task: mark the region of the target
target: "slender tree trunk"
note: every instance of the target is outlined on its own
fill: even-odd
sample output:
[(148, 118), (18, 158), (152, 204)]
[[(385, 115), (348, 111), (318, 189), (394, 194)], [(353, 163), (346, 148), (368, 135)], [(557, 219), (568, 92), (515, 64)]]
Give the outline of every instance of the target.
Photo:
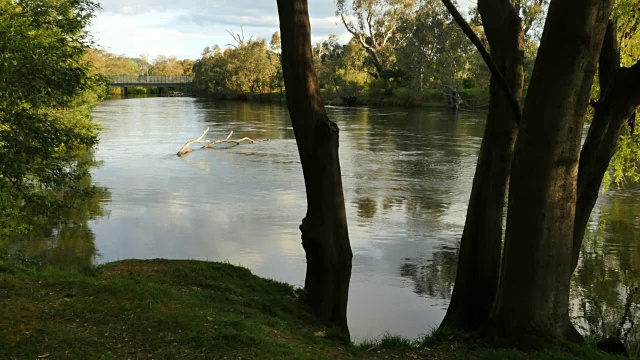
[(348, 234), (338, 152), (338, 126), (329, 120), (323, 105), (314, 68), (310, 38), (310, 29), (307, 0), (277, 0), (280, 23), (283, 71), (287, 102), (303, 170), (307, 199), (307, 212), (300, 228), (302, 235), (302, 244), (306, 252), (307, 268), (305, 283), (305, 300), (311, 310), (325, 322), (340, 327), (348, 334), (347, 317), (347, 302), (352, 263), (352, 254)]
[(569, 325), (568, 308), (577, 184), (578, 162), (583, 122), (595, 70), (612, 4), (612, 1), (592, 0), (551, 0), (540, 47), (531, 80), (516, 144), (510, 184), (508, 217), (500, 284), (494, 311), (487, 328), (489, 337), (497, 343), (525, 348), (537, 348), (546, 346), (556, 341), (578, 341), (582, 339)]
[[(465, 225), (461, 241), (455, 285), (447, 312), (441, 326), (468, 331), (478, 330), (489, 319), (498, 286), (502, 240), (503, 212), (505, 196), (513, 153), (513, 147), (516, 135), (515, 115), (508, 96), (501, 88), (493, 76), (490, 87), (490, 102), (486, 125), (473, 183)], [(521, 19), (507, 0), (478, 0), (478, 6), (490, 45), (492, 57), (504, 76), (511, 91), (517, 99), (521, 100), (524, 77), (524, 36)]]

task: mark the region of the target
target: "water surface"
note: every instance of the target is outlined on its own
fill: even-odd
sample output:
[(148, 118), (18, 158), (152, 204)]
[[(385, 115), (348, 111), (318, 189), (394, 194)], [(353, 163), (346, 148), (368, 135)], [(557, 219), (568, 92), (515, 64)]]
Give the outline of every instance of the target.
[[(304, 185), (295, 142), (286, 109), (282, 106), (231, 102), (209, 102), (187, 98), (149, 98), (104, 101), (95, 109), (94, 117), (103, 127), (95, 157), (103, 164), (92, 172), (95, 183), (104, 188), (97, 201), (104, 205), (74, 243), (84, 238), (95, 246), (74, 257), (100, 263), (129, 258), (162, 258), (225, 261), (246, 266), (259, 275), (302, 286), (305, 273), (305, 261), (298, 228), (305, 211)], [(379, 336), (386, 332), (411, 337), (430, 332), (443, 318), (455, 277), (456, 255), (484, 124), (484, 114), (410, 109), (329, 108), (329, 116), (340, 126), (340, 154), (350, 236), (354, 255), (348, 314), (352, 337), (360, 339)], [(586, 331), (608, 333), (624, 320), (631, 339), (639, 336), (631, 321), (638, 322), (640, 267), (640, 224), (637, 186), (611, 191), (601, 197), (591, 223), (572, 297), (576, 321)], [(199, 150), (180, 158), (174, 155), (187, 140), (196, 138), (209, 126), (211, 139), (224, 139), (233, 129), (235, 138), (247, 137), (270, 140), (233, 147), (223, 145), (213, 150)], [(99, 255), (91, 258), (91, 249), (97, 249)]]

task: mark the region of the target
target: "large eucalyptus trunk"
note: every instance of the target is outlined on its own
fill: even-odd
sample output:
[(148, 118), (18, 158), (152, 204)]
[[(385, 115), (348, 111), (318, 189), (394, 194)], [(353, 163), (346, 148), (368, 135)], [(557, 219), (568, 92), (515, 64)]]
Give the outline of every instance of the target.
[(310, 29), (307, 0), (278, 0), (282, 49), (282, 63), (287, 102), (303, 170), (307, 199), (307, 212), (300, 228), (302, 235), (302, 244), (306, 253), (307, 267), (305, 282), (305, 300), (312, 312), (328, 324), (340, 327), (348, 334), (347, 317), (347, 304), (352, 262), (352, 254), (348, 234), (338, 152), (338, 127), (328, 119), (321, 97), (316, 75), (314, 69), (310, 37)]
[(573, 239), (577, 192), (578, 163), (583, 123), (596, 66), (612, 5), (612, 1), (592, 0), (552, 0), (550, 6), (522, 117), (512, 166), (507, 224), (500, 283), (494, 311), (487, 327), (488, 333), (494, 342), (526, 348), (539, 348), (557, 341), (578, 341), (582, 338), (572, 328), (568, 317), (570, 277), (572, 269)]
[[(508, 95), (500, 86), (496, 78), (492, 76), (490, 88), (490, 101), (486, 125), (473, 183), (465, 225), (461, 240), (456, 280), (449, 307), (441, 326), (468, 331), (478, 330), (488, 319), (492, 310), (498, 286), (502, 241), (503, 212), (505, 197), (513, 154), (513, 147), (516, 135), (516, 116)], [(524, 34), (521, 20), (508, 0), (478, 0), (478, 7), (484, 25), (485, 33), (490, 45), (491, 56), (506, 80), (508, 87), (517, 100), (521, 100), (524, 77)]]

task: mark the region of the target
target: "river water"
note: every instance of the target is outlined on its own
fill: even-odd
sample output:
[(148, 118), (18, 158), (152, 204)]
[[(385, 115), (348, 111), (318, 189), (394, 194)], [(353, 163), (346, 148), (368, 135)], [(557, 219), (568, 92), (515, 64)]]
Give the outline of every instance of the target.
[[(305, 261), (298, 228), (305, 211), (304, 185), (296, 146), (285, 106), (232, 102), (209, 102), (188, 98), (144, 98), (104, 101), (94, 110), (94, 119), (103, 126), (95, 156), (101, 165), (93, 170), (93, 181), (102, 188), (91, 215), (85, 215), (87, 227), (73, 235), (73, 240), (47, 239), (50, 248), (69, 241), (84, 251), (60, 251), (57, 260), (64, 263), (83, 262), (101, 263), (130, 258), (161, 258), (224, 261), (248, 267), (256, 274), (302, 287), (305, 273)], [(413, 338), (430, 332), (443, 318), (455, 277), (456, 255), (484, 125), (484, 113), (462, 113), (457, 116), (445, 110), (341, 108), (329, 108), (327, 113), (340, 127), (340, 154), (351, 243), (354, 254), (348, 313), (352, 337), (357, 340), (381, 336), (386, 332)], [(627, 186), (624, 190), (613, 189), (602, 195), (595, 211), (585, 243), (585, 254), (573, 282), (572, 303), (575, 320), (586, 332), (609, 335), (622, 323), (629, 341), (638, 341), (638, 332), (632, 321), (638, 322), (640, 270), (640, 188)], [(198, 150), (183, 157), (174, 156), (186, 141), (197, 137), (208, 127), (210, 139), (223, 139), (233, 130), (233, 138), (249, 137), (266, 141), (232, 147), (222, 145), (211, 150)]]

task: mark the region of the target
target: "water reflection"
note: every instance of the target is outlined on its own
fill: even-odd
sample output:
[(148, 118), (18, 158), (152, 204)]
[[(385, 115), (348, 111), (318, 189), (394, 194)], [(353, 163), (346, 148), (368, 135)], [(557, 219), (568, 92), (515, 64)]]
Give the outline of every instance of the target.
[(401, 276), (411, 279), (414, 284), (414, 292), (420, 295), (442, 300), (443, 305), (447, 305), (451, 295), (455, 281), (457, 262), (457, 249), (444, 248), (435, 252), (431, 259), (423, 258), (408, 258), (400, 265), (400, 272)]
[[(96, 157), (105, 164), (92, 172), (98, 187), (93, 199), (76, 207), (80, 213), (69, 215), (76, 220), (62, 226), (54, 224), (42, 230), (41, 241), (29, 241), (28, 251), (68, 268), (129, 258), (164, 258), (227, 261), (249, 267), (257, 274), (301, 286), (304, 280), (305, 262), (298, 227), (305, 210), (304, 183), (286, 107), (251, 103), (218, 102), (214, 103), (185, 98), (149, 98), (106, 101), (97, 107), (93, 117), (104, 127)], [(464, 113), (456, 116), (447, 111), (329, 108), (329, 116), (340, 125), (340, 148), (347, 213), (354, 256), (354, 264), (349, 306), (350, 329), (355, 340), (378, 336), (386, 331), (411, 338), (428, 332), (443, 318), (455, 277), (456, 255), (484, 124), (482, 114)], [(599, 202), (571, 294), (574, 315), (585, 332), (609, 335), (624, 318), (624, 334), (629, 342), (637, 341), (636, 318), (624, 314), (638, 314), (639, 248), (638, 189), (608, 192)], [(232, 129), (235, 136), (271, 140), (227, 149), (196, 151), (180, 159), (174, 155), (187, 140), (198, 136), (210, 126), (213, 138), (224, 138)], [(108, 218), (100, 206), (105, 202)]]
[[(56, 213), (49, 218), (32, 218), (29, 225), (33, 228), (28, 234), (7, 243), (0, 250), (18, 255), (27, 261), (29, 265), (41, 269), (52, 268), (71, 271), (77, 271), (94, 266), (97, 253), (95, 242), (95, 235), (89, 224), (90, 221), (106, 216), (104, 204), (110, 201), (110, 193), (106, 188), (94, 186), (91, 175), (86, 175), (72, 184), (68, 184), (66, 189), (52, 196), (59, 197), (65, 205), (60, 214)], [(94, 166), (98, 165), (90, 159), (82, 159), (92, 163), (85, 165)]]
[[(633, 186), (623, 190), (615, 190), (604, 194), (593, 214), (584, 242), (579, 266), (572, 281), (571, 301), (573, 321), (584, 335), (598, 339), (610, 337), (621, 338), (626, 344), (631, 353), (640, 354), (640, 204), (637, 200), (640, 195), (640, 187)], [(422, 257), (406, 258), (400, 266), (399, 275), (411, 280), (414, 292), (418, 295), (441, 300), (445, 310), (454, 285), (457, 262), (457, 248), (443, 247), (432, 254)]]
[(576, 275), (573, 280), (572, 299), (572, 312), (575, 320), (582, 332), (598, 338), (607, 337), (621, 337), (632, 353), (640, 353), (640, 206), (637, 199), (640, 194), (639, 186), (632, 186), (624, 190), (615, 190), (605, 194), (599, 202), (599, 206), (594, 214), (583, 245), (581, 259)]
[(363, 219), (372, 219), (376, 214), (378, 206), (376, 201), (369, 197), (363, 197), (355, 200), (355, 203), (357, 207), (357, 213), (359, 218)]

